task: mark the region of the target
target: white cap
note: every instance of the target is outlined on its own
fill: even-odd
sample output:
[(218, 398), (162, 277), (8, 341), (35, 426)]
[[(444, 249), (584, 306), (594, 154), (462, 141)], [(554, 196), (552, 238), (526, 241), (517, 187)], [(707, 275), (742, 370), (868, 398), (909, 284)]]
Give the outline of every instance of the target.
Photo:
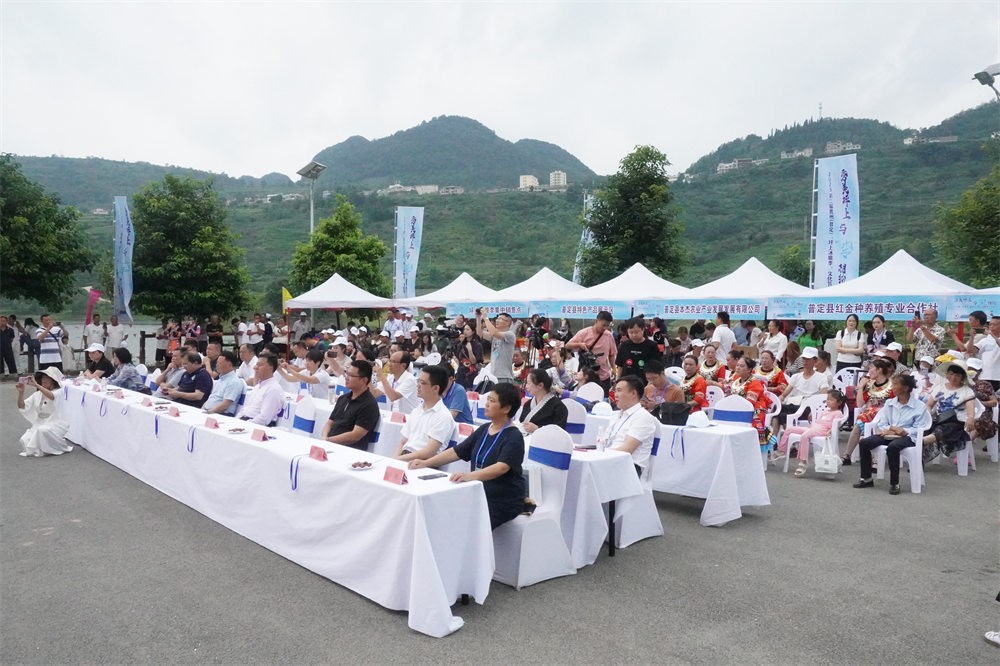
[(885, 357), (886, 355), (884, 351), (880, 349), (876, 350), (873, 354), (873, 356), (880, 357)]
[(368, 328), (365, 326), (361, 326), (358, 328), (359, 332), (363, 332), (367, 333), (368, 332)]
[(433, 316), (428, 312), (427, 312), (422, 316), (426, 319), (433, 319)]
[(103, 353), (105, 352), (105, 345), (98, 343), (91, 343), (85, 350), (85, 352), (93, 352), (97, 351)]
[(888, 344), (886, 349), (893, 351), (900, 352), (904, 351), (902, 345), (898, 342), (893, 342)]
[(447, 331), (448, 329), (448, 327), (442, 324), (441, 324), (436, 327), (437, 332), (438, 331)]
[(348, 340), (346, 338), (342, 337), (338, 337), (333, 341), (332, 345), (342, 345), (346, 346), (348, 344)]
[(360, 330), (356, 327), (351, 327), (350, 329), (350, 333), (353, 335), (358, 335), (359, 331)]
[(400, 340), (403, 336), (402, 332), (398, 331), (395, 331), (393, 335), (393, 338), (400, 338)]
[(703, 340), (699, 339), (694, 339), (692, 342), (692, 347), (704, 347), (707, 345), (706, 344)]
[(332, 329), (326, 328), (328, 329), (323, 329), (321, 332), (321, 334), (333, 334), (335, 331)]
[(306, 317), (308, 316), (306, 312), (304, 311), (303, 311), (299, 313), (300, 318), (301, 317)]
[(818, 349), (812, 346), (808, 346), (803, 348), (800, 355), (804, 359), (814, 359), (818, 358)]
[(935, 363), (934, 358), (928, 355), (924, 355), (919, 360), (920, 363), (926, 363), (930, 366), (933, 367)]
[(419, 333), (421, 329), (419, 327), (415, 326), (414, 326), (409, 329), (409, 333)]
[(969, 369), (982, 370), (983, 366), (982, 360), (978, 358), (969, 358), (967, 361), (967, 366)]
[(388, 331), (384, 330), (382, 330), (379, 334), (380, 337), (390, 337), (390, 335)]

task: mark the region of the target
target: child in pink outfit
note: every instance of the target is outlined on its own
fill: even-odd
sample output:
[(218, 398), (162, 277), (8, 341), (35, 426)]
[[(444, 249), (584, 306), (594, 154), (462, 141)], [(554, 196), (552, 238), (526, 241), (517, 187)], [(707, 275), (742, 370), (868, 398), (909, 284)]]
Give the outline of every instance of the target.
[(783, 453), (787, 450), (789, 436), (793, 434), (801, 435), (798, 447), (797, 457), (800, 463), (795, 471), (795, 476), (802, 476), (807, 469), (810, 440), (814, 437), (825, 437), (831, 433), (833, 420), (843, 417), (842, 410), (845, 403), (844, 395), (839, 390), (832, 390), (828, 393), (826, 403), (827, 409), (817, 416), (813, 414), (809, 427), (793, 426), (786, 427), (778, 445), (778, 450)]

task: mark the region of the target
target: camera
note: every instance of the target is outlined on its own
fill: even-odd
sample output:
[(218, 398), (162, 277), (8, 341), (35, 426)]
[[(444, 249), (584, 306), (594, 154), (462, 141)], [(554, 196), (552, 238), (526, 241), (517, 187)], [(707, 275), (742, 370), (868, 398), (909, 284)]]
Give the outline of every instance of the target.
[(589, 350), (581, 350), (578, 352), (579, 366), (581, 369), (586, 368), (591, 368), (596, 370), (600, 368), (599, 357), (604, 356), (603, 352), (596, 354)]

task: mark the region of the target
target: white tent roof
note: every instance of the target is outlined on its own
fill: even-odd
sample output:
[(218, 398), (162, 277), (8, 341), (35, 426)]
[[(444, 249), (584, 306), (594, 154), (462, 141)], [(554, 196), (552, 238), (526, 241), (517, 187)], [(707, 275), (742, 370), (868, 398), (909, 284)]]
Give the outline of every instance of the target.
[(986, 294), (996, 294), (1000, 295), (1000, 286), (997, 287), (979, 290), (978, 294), (979, 293)]
[(817, 297), (838, 296), (901, 295), (916, 295), (939, 296), (975, 292), (972, 288), (927, 267), (903, 250), (899, 250), (882, 264), (860, 277), (840, 284), (818, 289), (814, 292)]
[(335, 309), (358, 308), (373, 308), (386, 309), (394, 305), (393, 300), (376, 296), (352, 284), (338, 274), (334, 274), (327, 281), (307, 292), (289, 300), (286, 304), (286, 308), (316, 308)]
[(691, 290), (661, 278), (650, 271), (640, 263), (636, 263), (617, 277), (602, 283), (574, 292), (564, 299), (570, 302), (599, 301), (628, 301), (684, 298), (688, 296)]
[(530, 301), (561, 300), (569, 299), (573, 294), (583, 289), (581, 285), (576, 284), (560, 276), (546, 267), (541, 269), (534, 275), (526, 280), (499, 291), (495, 294), (495, 301), (526, 302)]
[(424, 295), (401, 300), (399, 304), (412, 307), (444, 307), (450, 304), (469, 303), (481, 303), (496, 300), (497, 292), (483, 285), (466, 272), (462, 272), (456, 279), (442, 288)]
[(775, 273), (753, 256), (735, 271), (723, 277), (690, 290), (685, 297), (693, 299), (703, 298), (764, 299), (780, 295), (797, 296), (805, 296), (813, 293), (811, 289), (788, 280)]

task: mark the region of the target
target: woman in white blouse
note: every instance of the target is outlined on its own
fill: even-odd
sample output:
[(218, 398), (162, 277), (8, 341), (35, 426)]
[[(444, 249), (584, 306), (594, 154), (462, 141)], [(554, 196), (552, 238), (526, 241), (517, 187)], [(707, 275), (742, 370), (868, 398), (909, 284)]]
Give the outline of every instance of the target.
[(862, 354), (864, 353), (867, 337), (859, 328), (859, 320), (856, 314), (848, 314), (844, 328), (836, 333), (836, 348), (837, 354), (836, 371), (849, 367), (860, 368), (862, 363)]
[(783, 365), (785, 352), (786, 352), (788, 341), (787, 337), (781, 331), (781, 323), (777, 320), (770, 320), (767, 325), (768, 329), (766, 334), (761, 337), (757, 344), (759, 351), (770, 351), (779, 365)]

